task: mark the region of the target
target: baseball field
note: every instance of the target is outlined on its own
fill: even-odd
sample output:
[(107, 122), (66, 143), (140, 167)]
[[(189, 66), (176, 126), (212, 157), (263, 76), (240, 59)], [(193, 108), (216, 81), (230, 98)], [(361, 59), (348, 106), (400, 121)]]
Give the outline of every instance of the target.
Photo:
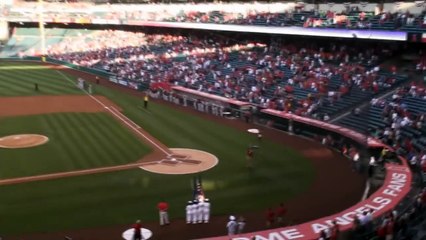
[[(184, 218), (186, 202), (192, 198), (192, 180), (194, 176), (201, 176), (206, 196), (211, 199), (213, 220), (216, 216), (221, 229), (190, 236), (183, 234), (173, 239), (187, 239), (195, 237), (221, 235), (224, 231), (224, 217), (229, 214), (244, 215), (263, 222), (263, 212), (269, 207), (276, 207), (281, 202), (301, 205), (292, 213), (296, 222), (335, 212), (359, 200), (362, 189), (362, 179), (350, 172), (349, 164), (329, 150), (321, 153), (319, 145), (290, 136), (276, 137), (277, 133), (265, 129), (265, 137), (255, 155), (254, 170), (250, 172), (246, 166), (245, 149), (257, 139), (245, 130), (253, 126), (233, 120), (220, 119), (157, 101), (150, 101), (148, 109), (143, 108), (143, 99), (134, 91), (112, 88), (103, 79), (100, 85), (93, 83), (93, 95), (89, 95), (76, 87), (77, 77), (82, 76), (89, 80), (94, 76), (84, 75), (57, 67), (39, 63), (0, 61), (0, 146), (3, 138), (9, 136), (17, 147), (0, 147), (0, 231), (0, 235), (23, 240), (27, 236), (37, 239), (37, 234), (59, 233), (84, 229), (97, 229), (105, 234), (105, 229), (117, 229), (118, 234), (137, 219), (154, 229), (154, 239), (168, 239), (154, 228), (159, 215), (155, 207), (158, 201), (169, 201), (171, 219), (178, 222)], [(217, 165), (185, 174), (162, 174), (138, 168), (144, 164), (163, 159), (174, 148), (194, 149), (207, 152), (218, 159)], [(344, 193), (326, 201), (339, 202), (328, 209), (318, 203), (311, 208), (322, 209), (311, 215), (300, 212), (318, 191), (325, 191), (316, 182), (321, 178), (324, 182), (323, 188)], [(49, 140), (32, 147), (24, 146), (30, 134), (37, 134)], [(349, 179), (345, 188), (335, 180)], [(258, 223), (247, 227), (254, 230), (262, 227)], [(103, 239), (121, 239), (119, 235)], [(48, 234), (38, 239), (49, 239)], [(101, 239), (94, 236), (83, 239)], [(166, 170), (177, 166), (166, 166)], [(338, 167), (341, 171), (334, 171)]]

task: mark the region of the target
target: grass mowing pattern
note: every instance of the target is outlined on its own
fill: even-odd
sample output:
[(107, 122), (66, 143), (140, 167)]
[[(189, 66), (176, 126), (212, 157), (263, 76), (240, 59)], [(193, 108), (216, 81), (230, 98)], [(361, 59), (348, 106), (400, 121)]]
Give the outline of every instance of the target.
[[(213, 215), (236, 214), (252, 210), (264, 210), (305, 191), (312, 184), (314, 171), (310, 162), (299, 154), (279, 144), (263, 139), (260, 150), (256, 153), (256, 170), (250, 175), (245, 166), (245, 148), (256, 140), (254, 136), (214, 122), (210, 122), (196, 116), (181, 112), (169, 107), (149, 102), (149, 113), (141, 109), (142, 99), (105, 88), (101, 86), (95, 86), (94, 91), (111, 99), (121, 107), (126, 115), (153, 135), (170, 147), (181, 147), (194, 148), (207, 151), (219, 157), (220, 161), (218, 166), (202, 174), (204, 190), (212, 201)], [(170, 213), (172, 218), (184, 217), (184, 207), (192, 195), (191, 184), (192, 175), (160, 175), (138, 170), (128, 170), (119, 172), (107, 173), (11, 186), (0, 186), (0, 211), (3, 217), (0, 221), (0, 232), (11, 234), (36, 231), (51, 231), (65, 229), (89, 227), (101, 225), (128, 224), (139, 218), (145, 221), (158, 220), (158, 215), (155, 206), (158, 201), (165, 199), (171, 203)], [(70, 79), (75, 81), (75, 77), (65, 74)], [(41, 215), (45, 221), (39, 221)], [(21, 226), (25, 220), (26, 227)]]
[[(69, 83), (63, 80), (60, 75), (59, 76), (55, 70), (50, 69), (46, 66), (35, 63), (31, 63), (23, 64), (19, 62), (8, 62), (0, 61), (0, 96), (23, 96), (46, 95), (60, 95), (83, 94), (79, 89), (71, 87)], [(39, 91), (35, 91), (33, 87), (36, 82), (39, 86)]]
[(57, 114), (36, 115), (20, 117), (10, 117), (0, 119), (0, 136), (5, 136), (20, 133), (35, 133), (45, 135), (49, 137), (49, 142), (38, 147), (21, 149), (0, 149), (1, 162), (4, 167), (0, 168), (0, 178), (7, 178), (65, 171), (94, 168), (96, 167), (118, 165), (133, 162), (139, 159), (144, 155), (151, 151), (147, 146), (143, 145), (141, 141), (129, 130), (116, 121), (113, 117), (106, 113), (55, 113)]

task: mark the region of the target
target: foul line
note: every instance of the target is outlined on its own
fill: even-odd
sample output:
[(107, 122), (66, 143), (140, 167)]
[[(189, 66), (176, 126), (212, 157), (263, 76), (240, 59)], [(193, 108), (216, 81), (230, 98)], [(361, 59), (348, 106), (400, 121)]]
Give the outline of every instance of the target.
[(86, 175), (105, 172), (110, 172), (129, 169), (143, 166), (143, 163), (135, 163), (131, 164), (127, 164), (115, 166), (95, 168), (89, 169), (64, 172), (55, 173), (24, 177), (12, 178), (0, 180), (0, 185), (6, 185), (23, 183), (55, 179), (67, 177), (76, 176)]
[[(95, 97), (87, 92), (86, 90), (82, 89), (81, 89), (83, 92), (95, 101), (102, 106), (119, 119), (132, 129), (137, 133), (148, 141), (160, 150), (167, 155), (170, 155), (170, 153), (157, 144), (144, 134), (142, 133), (136, 128), (130, 124), (124, 119), (99, 100)], [(56, 72), (62, 76), (65, 79), (74, 85), (78, 87), (69, 77), (65, 75), (60, 71), (56, 70)], [(141, 127), (134, 123), (140, 130)]]
[(111, 109), (124, 118), (129, 122), (134, 125), (137, 129), (141, 129), (142, 128), (126, 116), (123, 114), (118, 110), (115, 107), (111, 106), (110, 107)]

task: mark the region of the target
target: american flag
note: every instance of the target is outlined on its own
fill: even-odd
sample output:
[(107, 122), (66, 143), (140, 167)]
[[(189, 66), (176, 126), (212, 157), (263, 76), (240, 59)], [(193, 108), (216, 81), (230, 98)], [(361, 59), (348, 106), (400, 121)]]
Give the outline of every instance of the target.
[(202, 181), (200, 176), (196, 177), (194, 177), (193, 184), (193, 199), (195, 200), (204, 199), (204, 193), (202, 185)]

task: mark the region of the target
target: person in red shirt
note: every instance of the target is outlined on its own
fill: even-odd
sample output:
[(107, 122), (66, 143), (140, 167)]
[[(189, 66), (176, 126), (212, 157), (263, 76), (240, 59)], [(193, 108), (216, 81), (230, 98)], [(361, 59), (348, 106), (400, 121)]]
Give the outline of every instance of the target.
[(287, 211), (286, 208), (285, 208), (283, 203), (280, 203), (280, 205), (277, 209), (277, 223), (279, 226), (283, 226), (284, 224), (284, 217)]
[(141, 231), (142, 227), (140, 222), (142, 221), (138, 220), (137, 220), (135, 224), (134, 223), (132, 227), (134, 231), (133, 236), (133, 238), (131, 239), (136, 240), (142, 240), (142, 236)]
[(274, 210), (273, 212), (272, 208), (270, 208), (267, 210), (266, 217), (266, 226), (269, 228), (273, 226), (274, 225), (275, 215)]
[(158, 211), (159, 209), (160, 224), (161, 226), (165, 225), (169, 225), (170, 224), (169, 220), (168, 211), (169, 206), (167, 202), (161, 201), (163, 202), (158, 203), (157, 206)]

